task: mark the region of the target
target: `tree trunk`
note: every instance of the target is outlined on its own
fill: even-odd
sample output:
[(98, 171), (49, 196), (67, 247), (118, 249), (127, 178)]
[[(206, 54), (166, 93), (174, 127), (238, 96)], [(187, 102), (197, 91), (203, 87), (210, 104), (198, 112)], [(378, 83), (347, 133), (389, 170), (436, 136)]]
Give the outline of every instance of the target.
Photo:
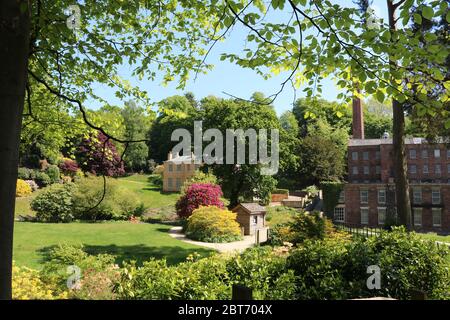
[[(393, 161), (394, 167), (394, 171), (396, 202), (397, 212), (400, 224), (404, 225), (409, 230), (411, 230), (411, 207), (409, 193), (409, 186), (407, 176), (407, 168), (404, 137), (405, 129), (405, 116), (403, 106), (397, 100), (393, 99), (392, 103), (393, 109), (393, 142), (394, 156)], [(389, 24), (391, 31), (396, 31), (395, 15), (396, 7), (392, 0), (387, 0)], [(395, 68), (395, 62), (390, 58), (391, 69)], [(395, 85), (394, 80), (393, 83)]]
[(12, 252), (15, 198), (21, 123), (25, 92), (28, 58), (30, 21), (27, 1), (3, 0), (0, 3), (0, 105), (1, 109), (0, 116), (0, 235), (0, 299), (11, 299)]

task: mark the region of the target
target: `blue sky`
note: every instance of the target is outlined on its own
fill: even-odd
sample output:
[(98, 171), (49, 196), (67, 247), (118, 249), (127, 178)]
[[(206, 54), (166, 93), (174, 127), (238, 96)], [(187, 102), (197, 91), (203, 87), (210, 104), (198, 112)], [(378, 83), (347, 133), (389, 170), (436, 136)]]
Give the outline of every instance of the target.
[[(144, 80), (140, 81), (136, 78), (131, 77), (131, 73), (132, 67), (127, 65), (121, 66), (119, 70), (119, 75), (125, 79), (130, 81), (133, 85), (137, 85), (142, 89), (147, 91), (152, 101), (157, 102), (171, 95), (182, 94), (189, 91), (193, 93), (198, 100), (209, 95), (224, 97), (228, 97), (224, 92), (243, 98), (249, 98), (253, 92), (257, 91), (262, 92), (267, 96), (277, 92), (285, 78), (286, 74), (282, 74), (275, 76), (268, 80), (265, 80), (253, 71), (245, 69), (226, 61), (220, 61), (220, 54), (226, 52), (240, 52), (243, 47), (243, 37), (248, 33), (241, 25), (237, 25), (233, 31), (231, 36), (223, 42), (216, 45), (208, 57), (207, 63), (214, 64), (214, 69), (205, 74), (199, 74), (195, 82), (193, 73), (185, 89), (180, 91), (176, 89), (176, 83), (171, 83), (166, 88), (157, 81)], [(298, 98), (304, 96), (301, 87), (295, 91), (289, 86), (286, 86), (282, 93), (275, 100), (274, 105), (278, 115), (287, 110), (292, 109), (292, 103), (295, 96)], [(111, 103), (121, 106), (124, 102), (114, 97), (114, 90), (106, 86), (94, 86), (95, 93), (105, 98)], [(338, 89), (330, 79), (323, 82), (323, 90), (322, 97), (329, 100), (334, 100), (339, 92)], [(379, 16), (386, 17), (386, 0), (373, 0), (373, 6)], [(351, 0), (335, 0), (334, 2), (344, 6), (354, 6)], [(88, 106), (91, 108), (99, 108), (98, 104), (93, 102)]]

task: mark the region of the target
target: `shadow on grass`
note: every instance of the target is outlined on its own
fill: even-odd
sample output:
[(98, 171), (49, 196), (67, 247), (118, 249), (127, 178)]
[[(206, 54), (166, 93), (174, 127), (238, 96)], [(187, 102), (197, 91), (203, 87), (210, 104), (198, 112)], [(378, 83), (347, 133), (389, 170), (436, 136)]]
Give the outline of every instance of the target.
[[(203, 248), (188, 249), (177, 246), (148, 246), (143, 244), (131, 245), (118, 245), (113, 244), (109, 245), (84, 245), (84, 249), (87, 253), (92, 255), (107, 254), (114, 255), (116, 258), (115, 262), (120, 265), (125, 261), (135, 260), (138, 266), (142, 265), (142, 263), (153, 258), (159, 259), (166, 258), (168, 264), (171, 265), (184, 261), (189, 254), (196, 252), (202, 256), (209, 256), (213, 251), (209, 249)], [(41, 260), (40, 263), (44, 263), (50, 260), (50, 251), (57, 246), (53, 245), (39, 249), (38, 251), (41, 256)]]

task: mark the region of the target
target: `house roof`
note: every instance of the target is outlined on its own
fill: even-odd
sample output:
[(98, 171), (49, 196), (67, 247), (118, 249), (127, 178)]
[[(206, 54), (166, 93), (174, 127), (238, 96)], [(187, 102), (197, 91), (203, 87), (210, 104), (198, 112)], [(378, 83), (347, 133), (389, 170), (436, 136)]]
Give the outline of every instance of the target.
[(251, 214), (266, 212), (266, 208), (256, 203), (240, 203), (231, 211), (233, 211), (239, 207), (241, 207), (246, 211)]
[[(370, 146), (375, 145), (390, 144), (394, 143), (392, 138), (388, 138), (386, 139), (350, 139), (348, 145), (351, 146)], [(424, 144), (428, 143), (426, 139), (422, 138), (406, 138), (405, 140), (405, 144)]]
[(187, 155), (189, 156), (178, 156), (169, 160), (167, 160), (164, 162), (180, 164), (181, 163), (191, 163), (196, 159), (195, 156)]

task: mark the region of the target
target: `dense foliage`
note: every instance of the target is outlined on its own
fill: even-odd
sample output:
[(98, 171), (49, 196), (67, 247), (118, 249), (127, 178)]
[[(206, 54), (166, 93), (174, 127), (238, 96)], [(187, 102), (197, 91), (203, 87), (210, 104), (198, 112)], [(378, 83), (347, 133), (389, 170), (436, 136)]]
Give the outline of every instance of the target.
[(215, 206), (221, 208), (223, 208), (224, 205), (221, 199), (222, 195), (222, 191), (220, 186), (214, 184), (206, 183), (196, 183), (189, 186), (185, 192), (176, 203), (176, 208), (178, 216), (182, 218), (186, 218), (190, 216), (194, 210), (202, 206)]
[(22, 197), (30, 195), (32, 192), (33, 191), (31, 187), (26, 181), (19, 179), (17, 180), (16, 191), (16, 197)]
[(194, 240), (206, 242), (230, 242), (239, 240), (242, 238), (239, 224), (236, 220), (236, 213), (232, 212), (228, 210), (219, 208), (215, 206), (202, 206), (193, 211), (191, 216), (188, 218), (185, 230), (186, 236)]
[(46, 222), (69, 222), (74, 219), (73, 204), (73, 196), (77, 186), (69, 182), (68, 184), (54, 184), (44, 189), (31, 203), (31, 207), (36, 213), (36, 217), (39, 221)]
[(83, 170), (83, 171), (95, 174), (115, 177), (123, 175), (125, 172), (123, 162), (114, 145), (105, 135), (100, 132), (96, 135), (92, 134), (83, 140), (77, 151), (77, 156), (78, 162)]
[[(450, 288), (450, 274), (446, 258), (449, 254), (446, 248), (437, 246), (432, 241), (424, 241), (412, 233), (407, 233), (401, 229), (394, 229), (394, 232), (384, 232), (379, 236), (367, 239), (359, 238), (351, 242), (334, 241), (330, 240), (320, 241), (308, 240), (301, 246), (294, 250), (288, 259), (288, 268), (295, 271), (296, 279), (296, 294), (298, 299), (347, 299), (357, 297), (384, 296), (400, 299), (408, 299), (412, 296), (410, 290), (424, 290), (431, 299), (449, 299), (448, 293)], [(369, 275), (366, 269), (373, 264), (379, 267), (381, 272), (381, 290), (369, 290), (366, 284)]]

